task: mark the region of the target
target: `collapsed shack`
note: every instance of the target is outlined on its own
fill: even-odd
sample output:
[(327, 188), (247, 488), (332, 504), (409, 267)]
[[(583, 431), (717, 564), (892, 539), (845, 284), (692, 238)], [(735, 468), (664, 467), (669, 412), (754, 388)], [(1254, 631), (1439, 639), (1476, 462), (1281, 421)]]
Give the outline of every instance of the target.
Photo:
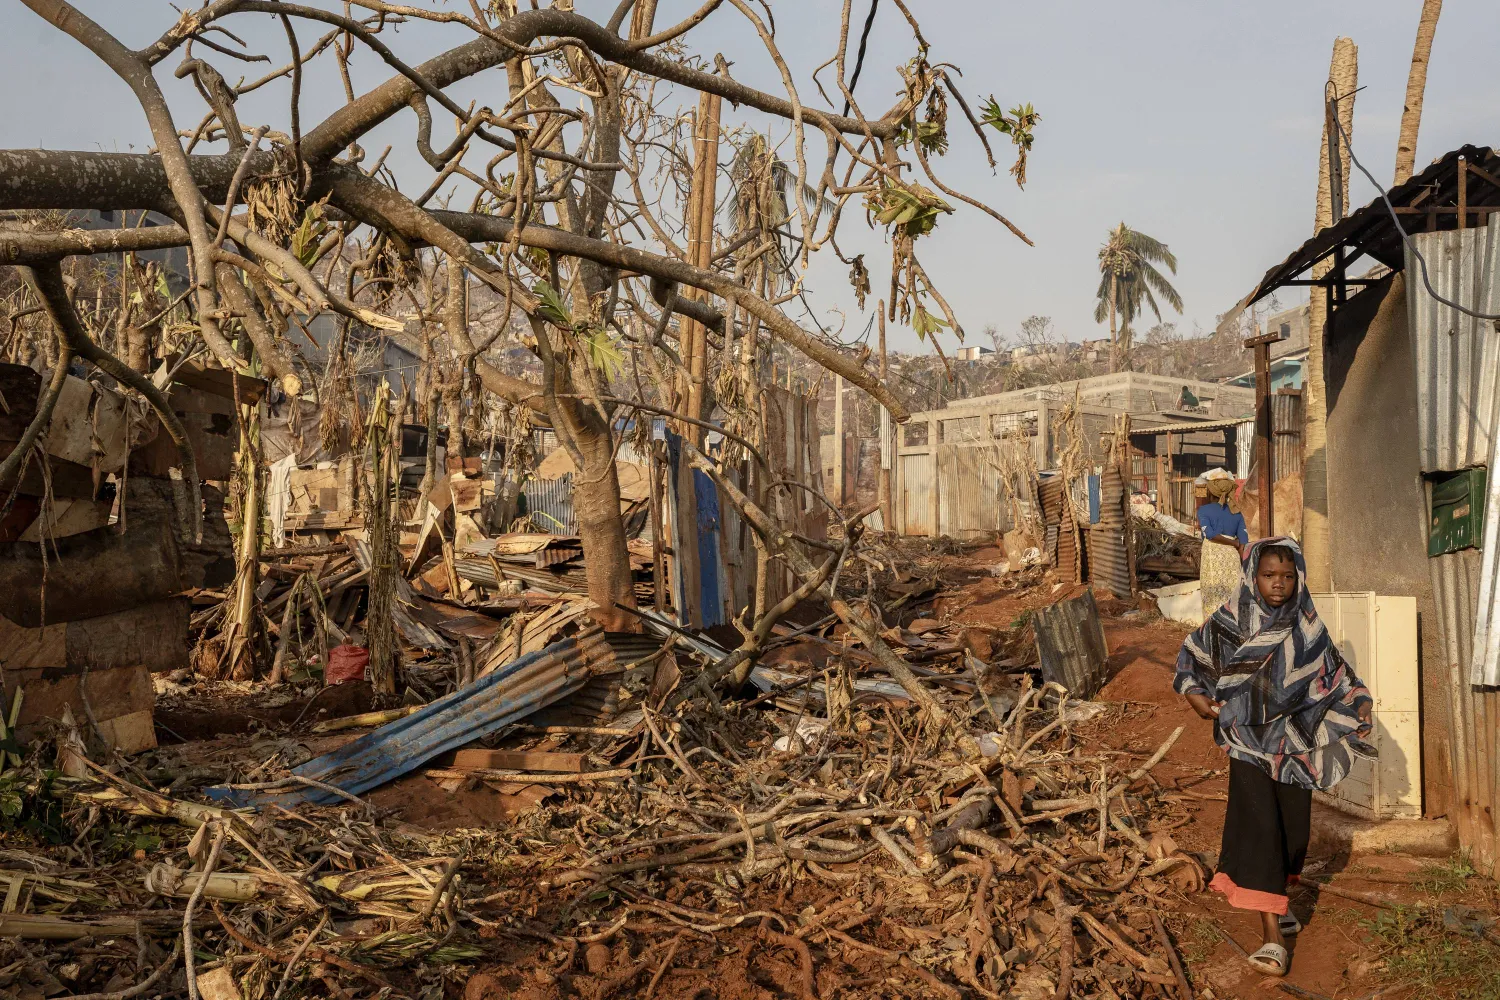
[[(19, 461), (0, 524), (0, 662), (7, 729), (23, 742), (37, 736), (49, 720), (76, 722), (88, 742), (127, 754), (155, 746), (153, 671), (177, 669), (188, 657), (189, 592), (221, 585), (234, 576), (234, 556), (224, 510), (225, 489), (233, 462), (233, 417), (236, 388), (225, 373), (169, 358), (155, 375), (195, 451), (203, 501), (202, 538), (185, 535), (184, 482), (172, 476), (176, 449), (156, 414), (122, 392), (114, 380), (100, 371), (85, 379), (82, 367), (66, 375), (55, 403), (50, 431)], [(43, 396), (42, 376), (26, 365), (0, 364), (0, 394), (7, 406), (0, 418), (0, 452), (14, 453)], [(253, 405), (266, 384), (241, 377), (236, 390)]]

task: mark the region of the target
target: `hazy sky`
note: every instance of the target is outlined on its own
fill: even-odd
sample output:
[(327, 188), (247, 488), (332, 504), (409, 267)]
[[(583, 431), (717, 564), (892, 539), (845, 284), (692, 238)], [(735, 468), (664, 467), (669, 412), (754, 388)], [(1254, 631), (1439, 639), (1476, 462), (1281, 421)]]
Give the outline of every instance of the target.
[[(995, 206), (1035, 240), (1029, 248), (979, 211), (962, 206), (917, 247), (974, 342), (988, 323), (1010, 336), (1029, 314), (1048, 315), (1071, 340), (1104, 335), (1092, 319), (1098, 244), (1119, 220), (1167, 242), (1180, 261), (1176, 283), (1186, 303), (1181, 328), (1208, 327), (1266, 271), (1311, 233), (1323, 87), (1334, 37), (1349, 34), (1359, 46), (1360, 91), (1356, 102), (1355, 151), (1383, 184), (1389, 181), (1420, 0), (1149, 0), (1012, 4), (974, 0), (910, 0), (936, 60), (956, 64), (971, 105), (992, 93), (1006, 107), (1029, 100), (1042, 115), (1024, 193), (1009, 178), (1010, 146), (996, 136), (1000, 171), (992, 173), (954, 107), (951, 152), (934, 166), (951, 185)], [(126, 150), (150, 144), (144, 120), (128, 91), (92, 55), (13, 0), (0, 0), (0, 85), (8, 96), (0, 123), (0, 146)], [(1500, 138), (1500, 107), (1492, 58), (1500, 35), (1500, 5), (1491, 0), (1448, 0), (1436, 35), (1417, 166), (1463, 143), (1490, 144)], [(778, 40), (806, 104), (823, 106), (808, 76), (836, 46), (839, 5), (832, 0), (775, 0)], [(726, 3), (692, 38), (699, 54), (724, 53), (740, 81), (778, 91), (780, 78), (744, 19)], [(881, 4), (858, 93), (868, 114), (885, 110), (899, 85), (893, 68), (915, 52), (911, 33), (891, 3)], [(858, 313), (839, 262), (827, 250), (808, 276), (809, 297), (821, 320), (855, 339), (867, 326), (871, 312)], [(134, 46), (157, 36), (176, 16), (158, 0), (93, 0), (78, 5)], [(390, 160), (405, 186), (422, 190), (433, 175), (412, 149), (413, 118), (408, 111), (365, 141), (368, 149), (396, 144)], [(888, 279), (888, 248), (864, 229), (863, 211), (848, 211), (839, 240), (847, 253), (865, 251), (877, 296)], [(386, 38), (398, 53), (417, 63), (461, 33), (416, 24)], [(242, 118), (286, 128), (286, 89), (272, 87), (246, 98)], [(312, 74), (303, 106), (304, 128), (343, 101), (335, 76)], [(274, 20), (243, 14), (229, 23), (280, 61), (286, 42)], [(196, 124), (203, 107), (190, 85), (171, 78), (173, 60), (157, 71), (186, 129)], [(502, 105), (504, 78), (489, 73), (454, 94)], [(357, 57), (354, 84), (361, 92), (389, 75), (377, 59)], [(747, 121), (785, 139), (788, 128), (761, 115), (735, 115), (726, 107), (726, 121)], [(661, 0), (659, 26), (698, 6), (699, 0)], [(577, 0), (580, 11), (606, 16), (615, 0)], [(260, 70), (214, 58), (229, 79)], [(808, 163), (822, 162), (822, 138), (809, 131)], [(1375, 191), (1358, 177), (1352, 201), (1363, 205)], [(915, 334), (891, 330), (892, 346), (916, 347)], [(305, 46), (321, 32), (304, 24), (298, 32)], [(858, 25), (869, 0), (853, 0)]]

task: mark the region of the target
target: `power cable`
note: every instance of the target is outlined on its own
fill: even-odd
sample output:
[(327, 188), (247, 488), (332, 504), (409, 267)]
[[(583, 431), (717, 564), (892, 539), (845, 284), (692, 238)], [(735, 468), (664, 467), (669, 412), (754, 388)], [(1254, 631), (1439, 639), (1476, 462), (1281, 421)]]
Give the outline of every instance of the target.
[[(879, 0), (871, 0), (871, 5), (862, 32), (858, 48), (855, 67), (849, 83), (849, 94), (853, 93), (857, 85), (866, 53), (867, 44), (873, 25)], [(843, 116), (847, 117), (852, 107), (847, 98), (843, 111)]]

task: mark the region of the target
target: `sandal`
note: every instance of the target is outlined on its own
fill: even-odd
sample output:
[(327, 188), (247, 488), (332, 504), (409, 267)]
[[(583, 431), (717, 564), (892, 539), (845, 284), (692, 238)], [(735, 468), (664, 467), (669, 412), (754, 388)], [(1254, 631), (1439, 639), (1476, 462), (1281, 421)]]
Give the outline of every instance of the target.
[(1285, 976), (1288, 970), (1288, 954), (1286, 948), (1280, 945), (1268, 943), (1249, 956), (1248, 961), (1252, 968), (1265, 975), (1278, 977)]
[(1300, 932), (1303, 926), (1295, 915), (1289, 912), (1278, 917), (1278, 923), (1281, 933), (1285, 936), (1295, 936)]

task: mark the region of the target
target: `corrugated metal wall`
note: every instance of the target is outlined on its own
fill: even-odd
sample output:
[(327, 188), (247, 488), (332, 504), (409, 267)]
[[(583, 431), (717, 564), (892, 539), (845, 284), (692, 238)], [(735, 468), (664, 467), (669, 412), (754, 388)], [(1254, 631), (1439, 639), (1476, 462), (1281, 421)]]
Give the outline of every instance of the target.
[(1303, 400), (1300, 390), (1278, 392), (1271, 396), (1273, 424), (1273, 438), (1274, 450), (1273, 475), (1275, 482), (1291, 476), (1300, 476), (1303, 468), (1302, 430), (1303, 426)]
[[(1408, 307), (1421, 406), (1418, 411), (1419, 451), (1422, 472), (1453, 470), (1488, 464), (1491, 455), (1497, 398), (1500, 394), (1500, 340), (1493, 322), (1474, 319), (1444, 305), (1428, 294), (1421, 279), (1421, 267), (1408, 253)], [(1430, 283), (1442, 297), (1485, 313), (1500, 313), (1500, 285), (1496, 273), (1500, 226), (1491, 225), (1480, 228), (1414, 235), (1413, 240), (1426, 260)]]
[(1128, 600), (1132, 593), (1132, 582), (1125, 537), (1127, 504), (1124, 483), (1119, 468), (1112, 466), (1104, 470), (1100, 484), (1099, 522), (1088, 529), (1089, 545), (1089, 567), (1091, 580), (1104, 586), (1117, 597)]
[[(1479, 870), (1492, 872), (1497, 856), (1495, 813), (1500, 807), (1500, 691), (1473, 685), (1474, 659), (1476, 627), (1494, 618), (1494, 586), (1485, 586), (1484, 577), (1494, 578), (1496, 551), (1494, 524), (1500, 505), (1490, 502), (1486, 514), (1486, 551), (1467, 549), (1430, 560), (1435, 606), (1443, 644), (1443, 663), (1425, 663), (1424, 670), (1440, 672), (1449, 698), (1447, 739), (1427, 741), (1438, 750), (1425, 763), (1452, 778), (1452, 798), (1449, 817)], [(1475, 320), (1435, 300), (1421, 280), (1421, 266), (1407, 250), (1408, 306), (1418, 392), (1419, 462), (1423, 473), (1455, 471), (1492, 462), (1496, 433), (1497, 399), (1500, 395), (1500, 336), (1493, 322)], [(1427, 262), (1427, 275), (1440, 296), (1488, 313), (1500, 312), (1500, 227), (1490, 225), (1482, 228), (1414, 235), (1413, 241)]]

